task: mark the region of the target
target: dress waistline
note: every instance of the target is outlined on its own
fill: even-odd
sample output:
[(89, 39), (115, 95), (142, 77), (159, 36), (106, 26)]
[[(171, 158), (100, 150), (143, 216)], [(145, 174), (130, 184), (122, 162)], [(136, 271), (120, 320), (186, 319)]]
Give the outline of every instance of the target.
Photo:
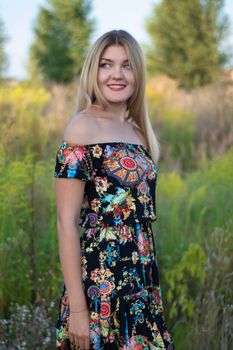
[(154, 220), (152, 220), (149, 218), (145, 219), (135, 220), (134, 222), (126, 223), (122, 223), (114, 225), (115, 224), (108, 224), (101, 222), (103, 223), (94, 226), (90, 225), (85, 225), (85, 227), (81, 226), (86, 230), (87, 229), (95, 229), (99, 230), (109, 228), (119, 230), (124, 229), (127, 227), (137, 227), (137, 225), (151, 225)]

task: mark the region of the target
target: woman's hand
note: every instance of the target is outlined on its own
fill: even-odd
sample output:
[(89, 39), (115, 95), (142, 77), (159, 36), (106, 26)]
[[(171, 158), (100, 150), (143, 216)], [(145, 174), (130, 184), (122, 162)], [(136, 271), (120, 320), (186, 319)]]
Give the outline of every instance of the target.
[(68, 332), (71, 343), (76, 344), (77, 348), (77, 349), (84, 350), (89, 350), (90, 348), (90, 320), (89, 311), (88, 309), (79, 313), (70, 313), (69, 320), (69, 325)]

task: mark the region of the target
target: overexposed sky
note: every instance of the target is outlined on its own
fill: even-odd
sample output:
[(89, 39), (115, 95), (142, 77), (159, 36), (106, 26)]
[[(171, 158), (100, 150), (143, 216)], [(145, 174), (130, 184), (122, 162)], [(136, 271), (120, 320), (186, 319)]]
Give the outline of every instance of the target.
[[(33, 24), (38, 14), (40, 5), (46, 4), (46, 0), (0, 0), (0, 17), (4, 23), (6, 33), (9, 39), (6, 45), (6, 49), (9, 59), (10, 64), (6, 75), (15, 78), (26, 78), (26, 67), (28, 54), (28, 50), (33, 39)], [(159, 0), (93, 0), (93, 10), (91, 14), (96, 20), (96, 29), (92, 41), (105, 32), (112, 29), (124, 29), (130, 32), (141, 44), (149, 41), (148, 36), (145, 30), (145, 18), (150, 15), (153, 5), (159, 2)], [(233, 21), (233, 0), (225, 0), (225, 12), (229, 15), (232, 25)], [(233, 28), (229, 42), (233, 45)]]

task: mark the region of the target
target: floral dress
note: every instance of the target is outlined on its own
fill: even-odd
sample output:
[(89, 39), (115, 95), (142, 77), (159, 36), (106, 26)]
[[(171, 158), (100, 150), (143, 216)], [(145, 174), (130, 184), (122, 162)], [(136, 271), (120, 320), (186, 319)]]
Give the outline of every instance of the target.
[[(173, 341), (167, 329), (163, 316), (163, 309), (154, 236), (152, 229), (152, 221), (156, 220), (155, 196), (158, 170), (151, 158), (149, 150), (142, 145), (123, 142), (114, 142), (82, 145), (68, 143), (63, 140), (57, 151), (54, 177), (59, 178), (73, 178), (85, 181), (85, 188), (80, 216), (77, 224), (83, 228), (80, 237), (82, 276), (84, 290), (90, 314), (90, 348), (97, 350), (114, 349), (157, 350), (174, 349)], [(66, 288), (63, 281), (56, 329), (56, 350), (71, 349), (76, 349), (75, 344), (71, 343), (68, 336), (69, 308), (69, 300)]]

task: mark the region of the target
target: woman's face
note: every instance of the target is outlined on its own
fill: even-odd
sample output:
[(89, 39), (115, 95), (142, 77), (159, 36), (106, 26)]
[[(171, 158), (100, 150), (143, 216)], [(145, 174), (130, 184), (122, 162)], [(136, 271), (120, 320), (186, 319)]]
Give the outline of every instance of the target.
[(126, 51), (124, 47), (120, 45), (111, 45), (106, 48), (103, 52), (100, 59), (97, 78), (98, 86), (102, 94), (109, 103), (119, 103), (126, 102), (132, 95), (134, 91), (135, 87), (135, 79)]

